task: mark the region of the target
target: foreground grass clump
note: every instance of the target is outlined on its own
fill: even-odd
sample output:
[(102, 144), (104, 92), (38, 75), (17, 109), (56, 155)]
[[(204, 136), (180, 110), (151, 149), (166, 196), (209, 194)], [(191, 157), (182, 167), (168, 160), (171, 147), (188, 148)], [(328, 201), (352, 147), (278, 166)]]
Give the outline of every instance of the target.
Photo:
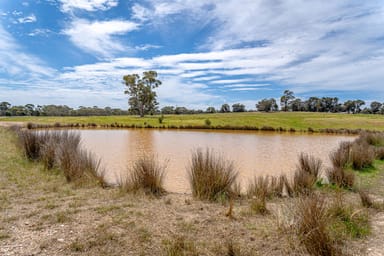
[(223, 197), (230, 197), (233, 193), (233, 187), (235, 184), (238, 173), (235, 169), (232, 161), (226, 160), (221, 154), (215, 154), (214, 150), (207, 149), (204, 151), (201, 149), (197, 149), (192, 155), (191, 165), (188, 170), (188, 174), (193, 196), (199, 199), (215, 201), (216, 200)]
[(122, 189), (128, 192), (143, 192), (146, 194), (157, 196), (161, 196), (166, 192), (163, 186), (163, 182), (165, 175), (166, 164), (161, 165), (154, 156), (144, 155), (135, 161), (133, 165), (129, 170), (129, 174), (124, 180), (120, 181), (120, 185)]
[(329, 198), (329, 194), (323, 194), (313, 193), (307, 196), (299, 197), (294, 206), (295, 224), (295, 231), (306, 251), (311, 255), (317, 256), (334, 255), (344, 255), (347, 248), (345, 243), (353, 239), (358, 239), (366, 237), (370, 232), (371, 229), (368, 212), (364, 209), (358, 208), (350, 203), (346, 203), (344, 195), (340, 190), (336, 190), (336, 193), (332, 195), (333, 199)]
[(103, 176), (104, 172), (100, 167), (100, 160), (96, 159), (94, 155), (87, 151), (80, 148), (80, 135), (74, 132), (62, 131), (40, 131), (36, 132), (28, 130), (19, 130), (18, 133), (20, 144), (26, 156), (31, 160), (41, 161), (46, 169), (51, 169), (55, 167), (63, 171), (67, 181), (76, 183), (78, 185), (83, 185), (92, 183), (96, 183), (102, 186), (107, 186)]
[(164, 240), (163, 243), (164, 252), (164, 256), (197, 256), (199, 255), (196, 248), (195, 244), (191, 241), (188, 241), (185, 237), (181, 236), (175, 236), (170, 239)]
[(297, 227), (297, 232), (304, 246), (309, 254), (318, 256), (341, 255), (340, 251), (336, 247), (329, 234), (327, 227), (329, 221), (329, 217), (327, 213), (326, 203), (324, 198), (313, 193), (312, 195), (300, 198), (296, 205)]

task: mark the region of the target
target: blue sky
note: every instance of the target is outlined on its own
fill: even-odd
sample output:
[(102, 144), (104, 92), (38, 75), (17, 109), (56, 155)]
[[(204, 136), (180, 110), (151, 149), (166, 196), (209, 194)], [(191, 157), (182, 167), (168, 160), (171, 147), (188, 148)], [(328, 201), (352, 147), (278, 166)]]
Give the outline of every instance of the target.
[(311, 0), (147, 0), (0, 0), (0, 101), (7, 101), (13, 104), (65, 104), (72, 107), (85, 106), (107, 106), (127, 108), (127, 95), (123, 95), (122, 75), (151, 70), (157, 70), (163, 85), (157, 89), (160, 106), (173, 105), (204, 109), (210, 106), (219, 107), (224, 103), (231, 104), (241, 102), (252, 110), (260, 99), (272, 97), (278, 99), (286, 88), (295, 92), (295, 96), (303, 98), (329, 96), (338, 97), (342, 100), (361, 99), (368, 103), (374, 100), (384, 102), (384, 1), (341, 0), (335, 1)]

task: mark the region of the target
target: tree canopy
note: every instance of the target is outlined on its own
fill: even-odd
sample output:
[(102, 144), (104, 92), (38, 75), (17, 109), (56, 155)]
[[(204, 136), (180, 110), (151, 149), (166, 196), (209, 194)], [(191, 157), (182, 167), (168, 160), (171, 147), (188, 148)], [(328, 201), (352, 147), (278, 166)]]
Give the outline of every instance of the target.
[(129, 111), (133, 114), (138, 114), (142, 117), (146, 114), (152, 114), (156, 111), (158, 103), (156, 99), (157, 95), (154, 89), (161, 85), (161, 81), (157, 79), (158, 75), (156, 71), (145, 71), (141, 77), (137, 74), (124, 75), (123, 80), (126, 87), (125, 94), (130, 94), (130, 98), (128, 100), (129, 107)]

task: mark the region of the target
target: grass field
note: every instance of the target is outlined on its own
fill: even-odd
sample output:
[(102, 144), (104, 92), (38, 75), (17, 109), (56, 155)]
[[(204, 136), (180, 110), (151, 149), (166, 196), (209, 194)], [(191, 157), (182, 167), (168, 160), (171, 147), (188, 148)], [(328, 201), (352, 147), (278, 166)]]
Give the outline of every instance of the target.
[[(297, 131), (306, 131), (310, 128), (316, 131), (324, 129), (347, 129), (354, 130), (358, 129), (384, 131), (384, 115), (351, 114), (329, 113), (315, 113), (295, 112), (291, 113), (279, 112), (277, 113), (226, 113), (206, 114), (184, 115), (165, 115), (161, 123), (158, 116), (147, 116), (143, 118), (136, 116), (101, 116), (79, 117), (6, 117), (0, 118), (0, 122), (30, 122), (38, 124), (53, 124), (57, 123), (66, 124), (94, 124), (101, 126), (116, 124), (127, 126), (162, 128), (226, 128), (235, 129), (272, 127), (276, 129), (282, 128), (286, 130), (293, 129)], [(207, 125), (207, 118), (211, 124)]]

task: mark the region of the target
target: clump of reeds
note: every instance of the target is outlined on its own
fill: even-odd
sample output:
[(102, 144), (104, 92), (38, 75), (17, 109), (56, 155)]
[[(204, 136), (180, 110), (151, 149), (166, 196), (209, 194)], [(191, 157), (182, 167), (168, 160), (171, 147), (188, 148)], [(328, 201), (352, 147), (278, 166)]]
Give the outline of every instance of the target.
[(362, 143), (366, 143), (373, 146), (384, 146), (384, 133), (378, 132), (362, 132), (359, 137), (356, 141), (356, 142), (360, 144)]
[(353, 169), (358, 170), (363, 170), (364, 168), (368, 168), (372, 166), (375, 158), (375, 152), (372, 146), (371, 146), (367, 143), (360, 143), (354, 142), (351, 149), (350, 158), (351, 164)]
[(308, 194), (311, 192), (314, 185), (320, 177), (320, 172), (322, 165), (322, 161), (312, 156), (302, 153), (299, 157), (299, 163), (296, 170), (294, 174), (292, 189), (293, 189), (295, 193), (302, 194)]
[(296, 206), (297, 228), (297, 232), (305, 248), (310, 255), (322, 256), (329, 255), (340, 255), (339, 251), (332, 240), (327, 229), (329, 218), (324, 197), (314, 194), (309, 195), (311, 196), (302, 197), (298, 199)]
[(332, 152), (329, 156), (333, 166), (343, 168), (347, 166), (349, 161), (350, 153), (352, 145), (352, 143), (350, 142), (341, 142), (337, 150)]
[(150, 195), (159, 196), (163, 195), (166, 191), (163, 186), (163, 182), (165, 175), (166, 164), (161, 165), (153, 155), (143, 155), (136, 160), (133, 165), (129, 170), (129, 175), (123, 180), (121, 185), (123, 189), (129, 192), (143, 192)]
[(333, 167), (328, 169), (327, 171), (327, 175), (328, 181), (332, 184), (336, 185), (336, 186), (348, 189), (352, 189), (354, 185), (355, 181), (355, 175), (352, 171), (344, 170), (346, 169), (339, 167), (335, 166)]
[(248, 184), (247, 191), (247, 195), (250, 197), (266, 198), (269, 194), (270, 193), (269, 184), (269, 176), (257, 176)]
[(18, 134), (19, 140), (24, 153), (28, 159), (33, 160), (38, 160), (40, 156), (41, 144), (42, 144), (40, 138), (39, 133), (26, 130), (20, 130)]
[(235, 183), (238, 174), (234, 167), (233, 162), (225, 159), (221, 154), (215, 154), (214, 150), (207, 149), (204, 151), (201, 149), (197, 149), (192, 155), (191, 163), (188, 170), (188, 174), (193, 196), (200, 199), (207, 200), (216, 200), (221, 197), (230, 197), (233, 192), (232, 188)]
[(40, 131), (20, 130), (19, 136), (23, 150), (29, 159), (41, 161), (46, 169), (52, 169), (53, 167), (57, 167), (62, 170), (68, 182), (87, 183), (95, 181), (104, 187), (106, 184), (104, 180), (103, 173), (100, 167), (100, 160), (97, 160), (94, 155), (84, 150), (80, 149), (80, 135), (74, 132), (62, 131)]

